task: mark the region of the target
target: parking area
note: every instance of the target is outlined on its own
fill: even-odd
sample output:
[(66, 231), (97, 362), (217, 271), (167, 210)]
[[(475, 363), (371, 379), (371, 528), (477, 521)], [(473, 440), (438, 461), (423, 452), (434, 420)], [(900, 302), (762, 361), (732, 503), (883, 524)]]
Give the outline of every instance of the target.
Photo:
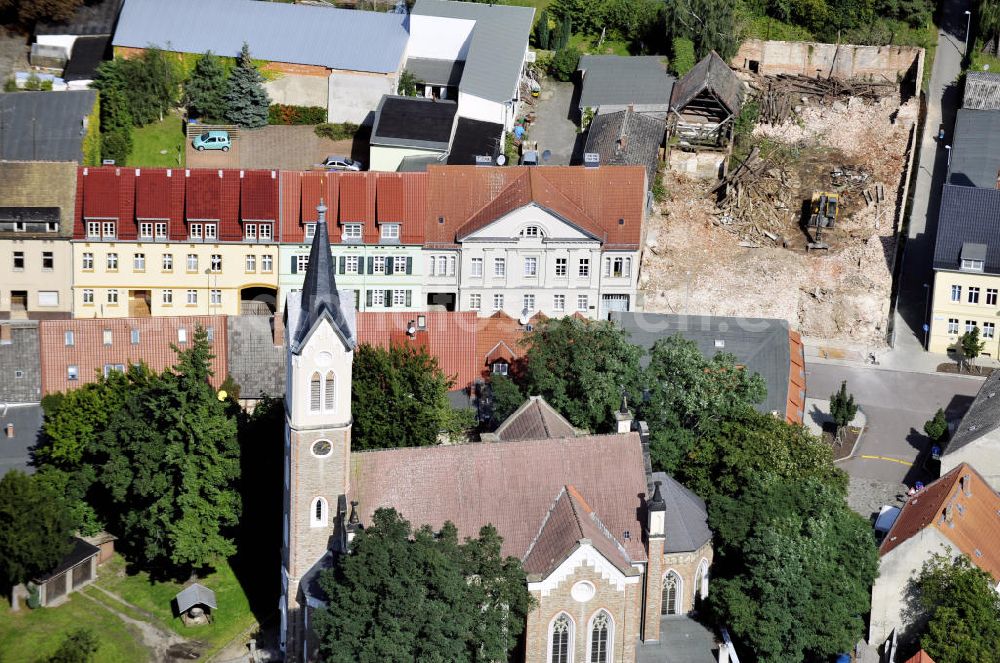
[(524, 109), (528, 112), (534, 111), (535, 119), (527, 129), (527, 140), (536, 141), (541, 152), (550, 151), (550, 157), (543, 165), (569, 165), (576, 162), (586, 137), (578, 131), (575, 86), (570, 82), (562, 82), (546, 79), (542, 84), (542, 88), (539, 98), (533, 101), (532, 107)]
[(332, 154), (345, 155), (368, 164), (369, 132), (363, 128), (352, 140), (334, 141), (316, 136), (313, 126), (295, 126), (274, 125), (257, 129), (241, 130), (239, 136), (232, 141), (232, 147), (229, 152), (215, 151), (196, 151), (188, 140), (186, 152), (186, 165), (191, 168), (226, 168), (303, 170), (312, 168), (327, 156)]

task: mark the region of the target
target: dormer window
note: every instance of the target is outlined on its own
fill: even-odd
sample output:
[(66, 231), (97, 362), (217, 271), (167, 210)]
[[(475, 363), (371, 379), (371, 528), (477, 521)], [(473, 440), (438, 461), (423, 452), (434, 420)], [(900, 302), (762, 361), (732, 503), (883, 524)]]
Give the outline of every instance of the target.
[(984, 244), (965, 242), (962, 246), (960, 257), (960, 270), (965, 271), (982, 272), (984, 271), (986, 252), (987, 246)]
[(961, 265), (961, 269), (964, 271), (976, 271), (981, 272), (984, 268), (984, 261), (980, 260), (963, 259)]
[(305, 223), (305, 239), (307, 242), (311, 242), (315, 235), (316, 229), (316, 223)]
[(399, 240), (400, 234), (400, 224), (396, 223), (385, 223), (381, 225), (381, 236), (382, 240), (395, 241)]
[(363, 227), (361, 223), (345, 223), (343, 226), (342, 239), (346, 242), (359, 242), (362, 240), (363, 232)]
[(542, 233), (540, 227), (536, 225), (529, 225), (522, 229), (520, 233), (520, 237), (533, 238), (537, 238), (542, 236)]

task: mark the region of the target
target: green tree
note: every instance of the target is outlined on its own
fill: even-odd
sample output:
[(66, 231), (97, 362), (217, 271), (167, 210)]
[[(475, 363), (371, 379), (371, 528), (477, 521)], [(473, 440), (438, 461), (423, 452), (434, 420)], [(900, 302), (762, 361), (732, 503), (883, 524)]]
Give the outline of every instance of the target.
[(99, 647), (100, 642), (92, 630), (85, 628), (78, 628), (68, 634), (54, 654), (47, 659), (47, 663), (91, 663)]
[(952, 663), (976, 663), (995, 660), (1000, 649), (1000, 597), (994, 589), (994, 580), (987, 572), (974, 565), (967, 556), (962, 555), (952, 559), (948, 556), (937, 555), (926, 563), (914, 583), (921, 607), (927, 617), (926, 626), (920, 637), (920, 645), (934, 660)]
[(535, 44), (538, 49), (548, 49), (551, 36), (548, 13), (546, 9), (542, 9), (538, 18), (535, 28)]
[(394, 343), (389, 349), (362, 344), (355, 351), (353, 366), (352, 401), (353, 426), (352, 431), (352, 448), (359, 450), (381, 448), (437, 445), (440, 434), (451, 435), (458, 434), (472, 426), (471, 413), (452, 410), (447, 395), (454, 382), (440, 368), (436, 359), (428, 354), (425, 349)]
[(943, 409), (939, 408), (932, 419), (925, 422), (923, 429), (933, 444), (940, 445), (946, 438), (948, 431), (948, 423)]
[(490, 383), (492, 390), (494, 419), (498, 424), (504, 422), (525, 400), (525, 396), (514, 380), (507, 376), (497, 374), (491, 376)]
[(972, 330), (965, 333), (961, 336), (958, 343), (959, 365), (960, 371), (964, 363), (966, 369), (975, 366), (975, 361), (981, 354), (985, 346), (985, 342), (981, 338), (981, 332), (978, 326), (974, 326)]
[(409, 71), (404, 69), (400, 76), (397, 89), (397, 94), (404, 96), (413, 97), (417, 96), (417, 92), (418, 82), (413, 74)]
[(133, 144), (132, 130), (133, 120), (128, 104), (128, 99), (122, 91), (115, 87), (110, 87), (100, 92), (100, 105), (101, 150), (102, 158), (114, 160), (116, 164), (124, 164), (132, 150)]
[(854, 400), (853, 394), (847, 392), (846, 380), (844, 380), (838, 392), (830, 396), (830, 412), (835, 428), (835, 438), (839, 445), (842, 441), (842, 432), (854, 418), (857, 412), (858, 408)]
[(75, 12), (83, 2), (83, 0), (0, 0), (0, 15), (6, 15), (15, 19), (25, 26), (33, 26), (36, 22), (49, 21), (66, 21), (72, 18)]
[(269, 98), (263, 86), (263, 78), (251, 58), (248, 45), (244, 43), (235, 67), (230, 75), (225, 96), (226, 112), (226, 120), (242, 127), (253, 128), (265, 126), (268, 118)]
[(759, 475), (739, 495), (715, 498), (710, 504), (710, 525), (715, 533), (717, 562), (713, 565), (713, 586), (708, 605), (717, 623), (726, 623), (739, 644), (754, 654), (757, 661), (772, 663), (794, 663), (829, 659), (834, 653), (848, 651), (864, 632), (864, 614), (869, 610), (871, 586), (878, 572), (877, 549), (868, 522), (846, 507), (844, 491), (810, 478), (777, 479)]
[(696, 58), (701, 59), (714, 50), (726, 61), (733, 56), (738, 48), (740, 37), (734, 30), (735, 22), (734, 18), (735, 0), (679, 0), (668, 7), (665, 20), (668, 33), (673, 40), (679, 37), (688, 38), (694, 43)]
[(570, 81), (577, 69), (581, 55), (580, 51), (574, 46), (562, 46), (554, 55), (550, 63), (550, 73), (556, 80), (563, 81)]
[(683, 77), (696, 63), (694, 42), (689, 38), (681, 36), (675, 36), (672, 41), (672, 59), (671, 57), (672, 70), (678, 78)]
[(620, 405), (623, 387), (632, 397), (638, 392), (640, 349), (629, 341), (626, 333), (608, 321), (587, 320), (573, 317), (542, 321), (526, 339), (528, 346), (523, 384), (524, 393), (541, 396), (575, 426), (597, 432), (611, 431), (614, 426), (614, 413)]
[(71, 549), (71, 521), (61, 495), (53, 492), (44, 484), (17, 470), (9, 470), (0, 481), (0, 574), (9, 587), (24, 582), (35, 576), (53, 569)]
[(316, 612), (313, 624), (319, 639), (320, 657), (328, 663), (363, 663), (398, 660), (490, 662), (508, 660), (523, 628), (531, 603), (520, 562), (514, 557), (501, 558), (501, 539), (490, 525), (483, 528), (479, 537), (459, 544), (456, 528), (449, 522), (436, 534), (427, 526), (415, 530), (392, 509), (380, 509), (374, 514), (372, 526), (360, 532), (352, 543), (350, 555), (341, 557), (332, 569), (322, 572), (318, 582), (328, 598), (327, 607)]
[(219, 121), (226, 115), (226, 107), (225, 95), (227, 87), (227, 82), (225, 70), (220, 59), (209, 50), (199, 58), (189, 78), (184, 85), (184, 94), (189, 111), (197, 117)]

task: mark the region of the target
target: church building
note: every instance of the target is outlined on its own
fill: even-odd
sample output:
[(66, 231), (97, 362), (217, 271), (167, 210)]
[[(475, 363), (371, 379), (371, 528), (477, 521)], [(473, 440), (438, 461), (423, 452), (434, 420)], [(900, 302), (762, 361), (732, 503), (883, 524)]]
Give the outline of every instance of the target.
[(650, 471), (647, 431), (625, 411), (618, 413), (616, 434), (582, 436), (542, 401), (518, 412), (525, 420), (506, 425), (521, 432), (513, 439), (504, 436), (496, 441), (351, 453), (351, 388), (353, 352), (357, 341), (353, 298), (337, 290), (322, 201), (303, 289), (287, 295), (287, 321), (283, 535), (280, 608), (282, 645), (289, 661), (315, 661), (315, 642), (310, 630), (310, 611), (325, 605), (316, 581), (319, 572), (332, 565), (378, 508), (392, 507), (416, 527), (427, 525), (439, 530), (447, 520), (455, 524), (460, 538), (476, 536), (483, 525), (492, 524), (503, 538), (503, 554), (521, 558), (535, 605), (526, 622), (524, 654), (525, 663), (636, 663), (640, 651), (656, 644), (674, 616), (689, 613), (707, 594), (712, 551), (704, 502), (667, 475)]

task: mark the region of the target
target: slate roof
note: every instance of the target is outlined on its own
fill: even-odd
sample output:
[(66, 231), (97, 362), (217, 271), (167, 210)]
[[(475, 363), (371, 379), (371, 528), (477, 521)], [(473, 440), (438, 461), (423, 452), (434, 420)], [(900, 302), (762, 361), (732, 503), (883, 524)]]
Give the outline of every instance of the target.
[(377, 108), (370, 142), (371, 146), (381, 146), (404, 147), (444, 151), (448, 149), (458, 105), (455, 101), (444, 101), (421, 97), (390, 96), (384, 94)]
[[(738, 362), (752, 372), (760, 374), (764, 378), (767, 388), (767, 397), (756, 407), (759, 411), (767, 413), (776, 411), (785, 415), (788, 408), (790, 384), (789, 376), (792, 359), (789, 341), (790, 330), (787, 321), (775, 319), (745, 318), (641, 313), (637, 312), (612, 312), (611, 319), (628, 333), (632, 342), (648, 350), (659, 340), (677, 334), (696, 343), (703, 354), (709, 358), (720, 352), (732, 353)], [(641, 360), (644, 366), (649, 364), (649, 355), (644, 355)]]
[(64, 572), (93, 557), (101, 552), (99, 548), (79, 538), (74, 537), (73, 542), (74, 546), (60, 562), (56, 567), (49, 572), (33, 578), (33, 581), (40, 584), (45, 582), (59, 574)]
[(440, 59), (416, 57), (409, 57), (406, 62), (404, 69), (413, 75), (418, 82), (435, 86), (457, 87), (461, 80), (465, 65), (464, 61), (455, 61), (444, 59)]
[(274, 397), (285, 394), (285, 353), (282, 345), (275, 345), (273, 341), (272, 318), (268, 316), (248, 316), (231, 316), (227, 320), (229, 374), (240, 387), (241, 397), (250, 399), (256, 398), (262, 393)]
[(208, 50), (218, 55), (233, 57), (239, 54), (243, 43), (247, 42), (253, 57), (260, 60), (318, 66), (353, 71), (392, 73), (398, 69), (408, 42), (407, 17), (400, 14), (249, 0), (169, 0), (126, 0), (113, 40), (113, 46), (141, 48), (154, 44), (173, 51), (200, 54)]
[(576, 432), (572, 425), (559, 413), (540, 396), (530, 396), (521, 406), (510, 415), (493, 433), (503, 442), (518, 440), (563, 438), (575, 436)]
[[(35, 472), (34, 467), (30, 465), (31, 459), (30, 450), (36, 443), (43, 424), (44, 415), (41, 405), (35, 404), (26, 405), (9, 405), (5, 407), (0, 404), (0, 479), (9, 471), (14, 469), (30, 474)], [(14, 425), (14, 435), (13, 439), (6, 438), (3, 431), (9, 423)]]
[[(41, 400), (41, 376), (39, 334), (39, 322), (28, 320), (0, 320), (0, 325), (9, 329), (10, 342), (0, 341), (0, 407), (5, 403), (35, 403)], [(0, 447), (4, 443), (0, 437)]]
[(110, 35), (79, 37), (74, 42), (71, 55), (63, 73), (63, 77), (66, 81), (87, 80), (93, 79), (98, 65), (108, 57), (110, 48)]
[(560, 489), (536, 536), (523, 557), (523, 568), (529, 578), (547, 578), (585, 539), (624, 575), (636, 575), (640, 572), (632, 567), (630, 557), (623, 547), (609, 532), (578, 490), (573, 485), (566, 485)]
[(712, 535), (707, 523), (707, 509), (703, 500), (666, 473), (658, 472), (652, 475), (653, 481), (661, 481), (661, 494), (666, 505), (665, 520), (665, 553), (696, 551), (711, 539)]
[(0, 93), (0, 112), (3, 118), (3, 131), (0, 140), (0, 160), (45, 161), (82, 161), (83, 121), (92, 112), (97, 96), (97, 90), (69, 90), (57, 92), (24, 92)]
[(217, 608), (216, 599), (214, 591), (196, 582), (184, 588), (176, 595), (175, 600), (177, 603), (178, 612), (182, 613), (186, 612), (192, 607), (199, 605), (204, 605), (214, 610)]
[(477, 156), (487, 155), (494, 159), (499, 153), (504, 128), (501, 124), (459, 117), (447, 161), (448, 165), (475, 165)]
[(520, 80), (522, 67), (534, 18), (534, 8), (443, 0), (417, 0), (410, 12), (415, 15), (435, 16), (476, 21), (470, 38), (464, 69), (459, 87), (460, 92), (496, 102), (504, 102), (512, 99)]
[(679, 112), (704, 90), (708, 90), (718, 98), (732, 115), (738, 114), (742, 105), (743, 91), (741, 82), (725, 61), (713, 50), (698, 63), (673, 86), (671, 108)]
[(42, 236), (50, 240), (54, 235), (64, 238), (72, 237), (77, 187), (76, 164), (67, 162), (19, 161), (0, 162), (0, 207), (9, 208), (59, 208), (59, 229), (57, 233), (33, 233), (29, 224), (27, 232), (18, 234), (18, 238), (34, 238)]
[(948, 182), (953, 185), (981, 187), (995, 189), (1000, 175), (1000, 112), (992, 110), (979, 110), (959, 109), (957, 115), (954, 132)]
[(955, 452), (978, 439), (995, 431), (1000, 427), (1000, 370), (993, 370), (984, 382), (966, 413), (958, 424), (954, 433), (947, 445), (943, 453), (947, 455)]
[(493, 524), (503, 538), (502, 554), (525, 557), (557, 495), (565, 485), (574, 485), (613, 537), (621, 542), (631, 560), (639, 562), (647, 560), (642, 540), (645, 517), (643, 506), (646, 484), (642, 447), (637, 433), (486, 444), (468, 444), (362, 452), (351, 454), (350, 499), (359, 501), (359, 514), (363, 523), (369, 523), (376, 508), (393, 507), (415, 526), (426, 524), (437, 530), (448, 520), (456, 525), (459, 537), (476, 536), (483, 525)]
[(583, 73), (583, 80), (579, 103), (580, 108), (597, 108), (601, 106), (625, 106), (632, 105), (650, 108), (643, 109), (666, 111), (669, 107), (673, 87), (677, 79), (667, 73), (665, 59), (661, 56), (584, 55), (577, 66)]
[(1000, 547), (996, 546), (1000, 538), (1000, 497), (971, 465), (962, 463), (908, 500), (879, 548), (879, 556), (884, 556), (926, 528), (933, 527), (959, 552), (967, 555), (974, 564), (992, 575), (995, 580), (1000, 580)]
[(995, 72), (969, 71), (965, 77), (964, 97), (962, 107), (969, 109), (1000, 110), (1000, 74)]
[(67, 21), (53, 22), (43, 22), (36, 25), (35, 30), (35, 35), (47, 35), (108, 36), (112, 34), (123, 0), (91, 0), (81, 4), (75, 11), (73, 17)]
[(601, 114), (594, 117), (588, 130), (585, 153), (599, 153), (601, 166), (610, 165), (640, 165), (645, 167), (647, 174), (647, 186), (651, 188), (655, 179), (659, 158), (659, 147), (665, 136), (666, 126), (664, 121), (647, 115), (626, 109), (618, 112)]
[(955, 270), (959, 269), (962, 246), (966, 243), (978, 243), (987, 245), (987, 251), (984, 272), (992, 274), (1000, 274), (1000, 190), (989, 188), (978, 188), (945, 184), (942, 191), (937, 234), (934, 256), (934, 269)]

